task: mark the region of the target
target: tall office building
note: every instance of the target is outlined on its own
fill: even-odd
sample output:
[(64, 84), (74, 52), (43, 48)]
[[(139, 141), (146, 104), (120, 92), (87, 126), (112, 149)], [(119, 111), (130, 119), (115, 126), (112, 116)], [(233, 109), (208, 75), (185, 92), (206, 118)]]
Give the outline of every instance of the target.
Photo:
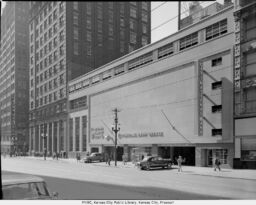
[(15, 152), (13, 151), (22, 152), (27, 151), (28, 143), (28, 85), (29, 74), (28, 59), (29, 59), (28, 52), (28, 16), (29, 18), (28, 10), (29, 6), (28, 2), (17, 2), (7, 2), (2, 14), (1, 23), (1, 27), (0, 72), (0, 94), (1, 128), (1, 134), (2, 138), (1, 143), (1, 151), (4, 152)]
[(236, 0), (234, 13), (235, 21), (235, 36), (234, 69), (234, 94), (235, 108), (234, 112), (235, 128), (235, 167), (240, 168), (256, 168), (256, 118), (256, 2), (247, 0)]
[[(51, 2), (31, 2), (30, 7), (30, 44), (30, 106), (30, 151), (39, 152), (47, 151), (50, 155), (53, 152), (67, 151), (67, 131), (68, 127), (67, 120), (67, 82), (83, 74), (90, 72), (98, 67), (149, 43), (150, 43), (150, 24), (151, 20), (150, 13), (150, 2), (66, 2), (55, 1)], [(95, 82), (99, 80), (94, 78)]]

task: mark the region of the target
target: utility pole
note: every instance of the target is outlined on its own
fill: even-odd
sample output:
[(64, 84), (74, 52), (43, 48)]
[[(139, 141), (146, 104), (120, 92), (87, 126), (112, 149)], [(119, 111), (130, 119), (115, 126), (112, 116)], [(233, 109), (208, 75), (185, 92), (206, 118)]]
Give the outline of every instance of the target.
[(118, 127), (118, 118), (117, 113), (120, 112), (116, 107), (113, 111), (115, 114), (114, 124), (115, 123), (114, 127), (112, 127), (112, 131), (116, 132), (115, 133), (115, 142), (114, 140), (115, 151), (114, 155), (115, 161), (115, 166), (117, 166), (117, 134), (120, 130), (120, 127)]
[(178, 4), (178, 32), (180, 29), (181, 15), (181, 1), (179, 1)]

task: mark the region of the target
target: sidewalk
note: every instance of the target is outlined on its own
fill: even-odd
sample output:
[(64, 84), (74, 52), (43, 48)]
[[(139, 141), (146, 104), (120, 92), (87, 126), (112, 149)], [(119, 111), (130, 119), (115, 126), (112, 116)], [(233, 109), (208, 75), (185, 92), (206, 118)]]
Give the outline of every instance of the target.
[[(228, 178), (241, 179), (252, 180), (256, 180), (256, 170), (244, 169), (221, 169), (221, 171), (214, 171), (214, 168), (208, 167), (183, 166), (182, 167), (183, 172), (178, 172), (178, 170), (177, 165), (173, 165), (171, 169), (168, 171), (175, 173), (184, 174), (195, 175), (208, 176), (217, 177)], [(59, 158), (58, 160), (54, 159), (51, 157), (47, 157), (46, 160), (49, 161), (53, 161), (67, 163), (77, 163), (77, 160), (74, 158), (67, 158), (69, 159)], [(127, 162), (125, 166), (122, 162), (118, 161), (117, 164), (116, 168), (128, 168), (139, 169), (131, 162)], [(95, 163), (90, 163), (90, 165), (95, 166), (109, 167), (109, 165), (105, 162), (97, 162)], [(43, 157), (32, 157), (28, 156), (27, 159), (41, 160), (45, 161)], [(115, 162), (111, 160), (111, 167), (115, 167)], [(84, 163), (81, 160), (80, 163)]]
[[(170, 171), (174, 173), (184, 174), (195, 175), (207, 176), (218, 177), (228, 178), (241, 179), (252, 180), (256, 180), (256, 170), (240, 169), (221, 169), (221, 171), (214, 171), (214, 168), (210, 167), (204, 167), (186, 166), (182, 166), (182, 172), (178, 172), (178, 167), (177, 165), (173, 165), (171, 170)], [(139, 169), (131, 162), (129, 162), (125, 165), (123, 165), (123, 162), (117, 162), (117, 167), (120, 168), (130, 168)], [(93, 165), (98, 166), (102, 166), (109, 167), (107, 166), (109, 165), (104, 162), (100, 163), (93, 163)], [(114, 165), (114, 161), (112, 161), (111, 164), (112, 168)]]

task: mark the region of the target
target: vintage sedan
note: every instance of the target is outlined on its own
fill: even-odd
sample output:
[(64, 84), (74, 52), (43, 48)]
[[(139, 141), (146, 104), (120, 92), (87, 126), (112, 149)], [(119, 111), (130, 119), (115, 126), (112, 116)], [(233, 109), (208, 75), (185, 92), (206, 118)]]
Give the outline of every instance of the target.
[(58, 199), (58, 194), (57, 192), (51, 193), (48, 188), (46, 182), (40, 177), (35, 176), (26, 174), (14, 173), (3, 173), (2, 176), (2, 187), (3, 199), (6, 200), (45, 200)]
[(103, 162), (104, 160), (103, 154), (99, 153), (94, 152), (96, 153), (91, 153), (91, 155), (89, 156), (87, 156), (82, 159), (84, 163), (90, 163), (94, 161), (96, 161)]
[(172, 165), (172, 163), (173, 163), (171, 159), (163, 159), (162, 157), (156, 156), (146, 156), (143, 160), (137, 163), (138, 167), (142, 170), (144, 169), (149, 170), (152, 168), (164, 168), (162, 169), (166, 168), (170, 169)]

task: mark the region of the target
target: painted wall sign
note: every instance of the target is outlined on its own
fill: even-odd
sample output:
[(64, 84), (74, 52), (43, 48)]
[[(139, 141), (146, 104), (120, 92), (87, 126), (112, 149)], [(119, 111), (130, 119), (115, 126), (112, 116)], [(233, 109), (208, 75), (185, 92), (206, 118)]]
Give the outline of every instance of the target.
[(100, 128), (91, 128), (91, 139), (104, 139), (104, 128), (102, 127), (98, 127)]
[(148, 132), (142, 132), (142, 133), (124, 134), (119, 134), (118, 136), (120, 139), (125, 138), (136, 138), (151, 137), (164, 137), (164, 133), (162, 132), (152, 132), (146, 133)]

